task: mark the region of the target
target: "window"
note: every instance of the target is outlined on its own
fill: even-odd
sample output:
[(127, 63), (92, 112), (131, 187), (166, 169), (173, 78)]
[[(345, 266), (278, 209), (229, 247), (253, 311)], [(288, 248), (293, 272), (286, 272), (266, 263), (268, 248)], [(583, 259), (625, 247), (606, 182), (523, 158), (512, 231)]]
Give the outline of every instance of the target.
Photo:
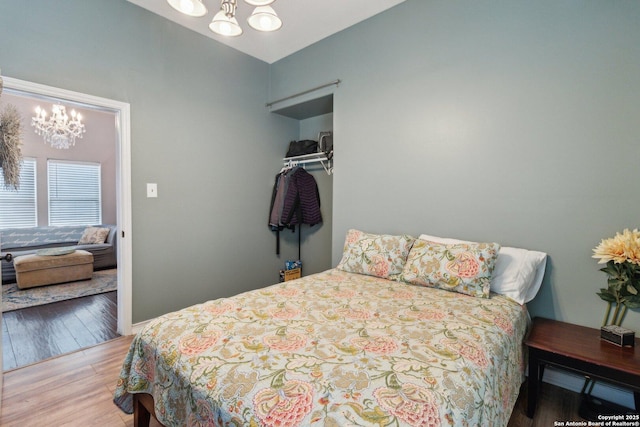
[[(0, 229), (12, 228), (33, 227), (37, 226), (36, 178), (36, 163), (35, 159), (25, 159), (23, 161), (20, 173), (20, 184), (18, 190), (5, 188), (2, 177), (0, 184)], [(1, 175), (2, 168), (0, 168)]]
[(87, 163), (53, 160), (48, 160), (48, 169), (49, 211), (49, 225), (55, 226), (64, 225), (86, 225), (101, 224), (101, 165), (97, 163)]

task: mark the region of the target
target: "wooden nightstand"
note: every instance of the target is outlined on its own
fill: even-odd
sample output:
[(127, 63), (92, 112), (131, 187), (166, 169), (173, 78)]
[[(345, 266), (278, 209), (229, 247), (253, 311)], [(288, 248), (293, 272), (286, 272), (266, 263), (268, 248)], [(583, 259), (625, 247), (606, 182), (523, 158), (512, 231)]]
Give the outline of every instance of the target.
[(529, 351), (528, 404), (527, 409), (527, 416), (532, 418), (535, 411), (538, 391), (545, 365), (551, 365), (576, 372), (606, 382), (622, 385), (633, 390), (636, 410), (640, 410), (640, 338), (635, 339), (636, 347), (620, 347), (600, 339), (600, 330), (543, 318), (535, 318), (529, 335), (525, 342)]

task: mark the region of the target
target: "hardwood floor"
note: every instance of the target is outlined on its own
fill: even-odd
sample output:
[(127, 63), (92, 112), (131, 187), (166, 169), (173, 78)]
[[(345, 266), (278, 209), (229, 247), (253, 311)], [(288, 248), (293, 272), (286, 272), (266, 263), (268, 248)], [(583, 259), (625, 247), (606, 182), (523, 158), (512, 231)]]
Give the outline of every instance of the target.
[[(124, 413), (113, 404), (112, 399), (122, 362), (133, 337), (121, 337), (93, 347), (5, 373), (0, 426), (34, 426), (39, 425), (62, 426), (103, 426), (108, 427), (133, 426), (133, 416)], [(583, 421), (578, 415), (579, 394), (544, 383), (541, 389), (535, 419), (528, 419), (525, 414), (526, 404), (526, 389), (523, 388), (510, 420), (508, 427), (546, 427), (553, 426), (555, 421)], [(152, 418), (151, 427), (161, 426)]]
[(41, 425), (60, 426), (133, 426), (133, 416), (124, 413), (115, 406), (112, 401), (122, 362), (132, 340), (130, 337), (121, 337), (93, 347), (5, 373), (0, 426), (36, 426)]
[(106, 293), (17, 310), (3, 313), (3, 370), (6, 371), (41, 361), (49, 358), (95, 345), (117, 337), (117, 291)]
[(580, 394), (550, 384), (544, 383), (541, 388), (538, 398), (538, 403), (534, 418), (531, 419), (526, 416), (527, 398), (526, 383), (521, 389), (520, 395), (511, 416), (509, 423), (507, 427), (548, 427), (561, 424), (556, 424), (556, 422), (578, 421), (587, 421), (578, 415), (580, 400)]

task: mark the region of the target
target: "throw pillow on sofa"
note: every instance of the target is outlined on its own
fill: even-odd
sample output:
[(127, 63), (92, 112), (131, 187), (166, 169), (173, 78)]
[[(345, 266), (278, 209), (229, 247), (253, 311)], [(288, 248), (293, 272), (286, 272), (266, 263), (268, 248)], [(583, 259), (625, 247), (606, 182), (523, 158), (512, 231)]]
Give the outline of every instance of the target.
[(109, 233), (109, 228), (93, 227), (87, 227), (84, 231), (78, 243), (79, 244), (100, 244), (104, 243)]

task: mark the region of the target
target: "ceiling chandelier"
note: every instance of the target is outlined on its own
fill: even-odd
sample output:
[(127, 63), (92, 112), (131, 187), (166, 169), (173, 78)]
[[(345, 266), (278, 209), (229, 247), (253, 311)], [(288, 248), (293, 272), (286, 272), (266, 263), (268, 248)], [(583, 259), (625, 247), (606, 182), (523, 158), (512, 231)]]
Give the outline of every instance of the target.
[(62, 149), (67, 149), (74, 145), (76, 138), (82, 138), (85, 131), (85, 126), (81, 121), (83, 117), (74, 110), (71, 110), (71, 118), (67, 115), (65, 106), (56, 103), (52, 108), (52, 113), (50, 117), (47, 117), (47, 112), (39, 106), (36, 109), (36, 116), (32, 117), (31, 125), (35, 128), (35, 133), (43, 137), (45, 143), (49, 143), (53, 148)]
[[(251, 15), (247, 20), (248, 24), (254, 29), (260, 31), (268, 32), (277, 30), (282, 26), (282, 22), (272, 7), (268, 6), (276, 0), (243, 0), (247, 3), (256, 7)], [(222, 0), (220, 10), (214, 17), (209, 27), (214, 33), (225, 36), (240, 36), (243, 32), (236, 18), (237, 0)], [(195, 17), (200, 17), (206, 15), (207, 9), (202, 2), (202, 0), (167, 0), (170, 5), (175, 9), (187, 15)]]

